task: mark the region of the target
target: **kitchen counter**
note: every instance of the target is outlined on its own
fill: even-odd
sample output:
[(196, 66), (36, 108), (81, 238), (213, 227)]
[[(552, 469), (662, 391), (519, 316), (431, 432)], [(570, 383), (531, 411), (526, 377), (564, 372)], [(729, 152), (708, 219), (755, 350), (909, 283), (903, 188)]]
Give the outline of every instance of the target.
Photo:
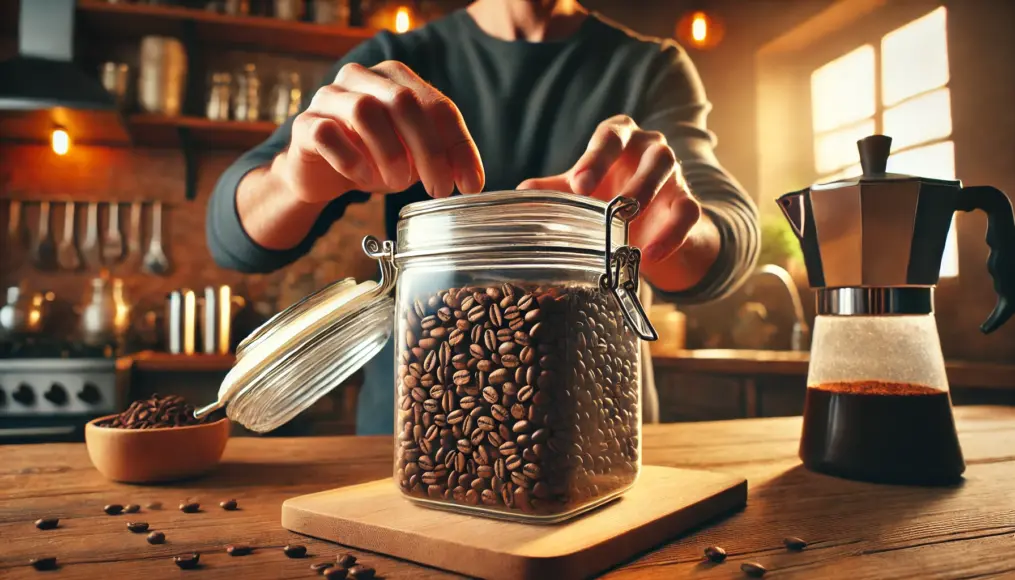
[[(759, 561), (780, 578), (949, 578), (999, 575), (1015, 571), (1015, 495), (1010, 492), (1015, 473), (1015, 408), (963, 407), (955, 410), (968, 468), (963, 486), (942, 489), (871, 485), (812, 474), (801, 467), (796, 457), (800, 417), (645, 426), (645, 463), (707, 469), (745, 476), (750, 484), (747, 509), (645, 554), (606, 575), (611, 578), (741, 578), (740, 562)], [(451, 574), (298, 536), (280, 527), (280, 505), (288, 497), (386, 477), (392, 468), (390, 437), (320, 437), (291, 439), (241, 438), (230, 440), (220, 469), (206, 478), (180, 484), (149, 487), (110, 483), (91, 467), (83, 443), (0, 447), (0, 577), (32, 579), (42, 577), (26, 564), (31, 557), (54, 555), (62, 563), (58, 578), (154, 578), (190, 576), (197, 578), (311, 578), (310, 564), (349, 550), (385, 578), (446, 578)], [(102, 506), (109, 503), (145, 503), (161, 500), (166, 509), (116, 517), (103, 515)], [(152, 546), (125, 529), (125, 521), (145, 521), (168, 536), (166, 545)], [(200, 551), (202, 570), (183, 574), (172, 564), (171, 555)], [(306, 543), (314, 558), (287, 560), (279, 548), (288, 542)], [(723, 546), (730, 555), (725, 564), (713, 565), (702, 562), (702, 550), (709, 545)], [(802, 553), (791, 553), (781, 546), (785, 536), (798, 536), (811, 543)], [(61, 517), (59, 529), (36, 531), (31, 522), (44, 516)], [(257, 548), (252, 555), (236, 558), (224, 553), (228, 544), (247, 544)], [(182, 499), (201, 501), (204, 512), (185, 515), (175, 508)], [(216, 504), (226, 498), (237, 498), (241, 510), (226, 513)]]

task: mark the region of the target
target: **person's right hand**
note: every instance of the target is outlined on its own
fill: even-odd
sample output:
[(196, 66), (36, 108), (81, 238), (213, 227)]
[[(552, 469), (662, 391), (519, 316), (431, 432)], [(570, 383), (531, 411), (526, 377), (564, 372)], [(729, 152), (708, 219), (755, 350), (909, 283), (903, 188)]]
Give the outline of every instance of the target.
[(430, 197), (448, 197), (456, 184), (461, 193), (479, 193), (484, 186), (485, 174), (478, 150), (456, 105), (400, 62), (387, 61), (369, 68), (356, 64), (343, 65), (333, 83), (318, 90), (307, 109), (294, 119), (290, 145), (279, 168), (283, 179), (297, 198), (308, 203), (323, 203), (351, 190), (379, 193), (401, 192), (421, 180)]

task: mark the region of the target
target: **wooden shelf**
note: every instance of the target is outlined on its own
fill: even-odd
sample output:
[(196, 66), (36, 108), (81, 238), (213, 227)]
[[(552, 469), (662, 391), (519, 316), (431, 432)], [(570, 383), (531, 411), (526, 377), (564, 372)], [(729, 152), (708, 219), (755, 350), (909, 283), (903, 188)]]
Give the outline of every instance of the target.
[(225, 355), (209, 355), (205, 354), (181, 355), (150, 351), (143, 351), (134, 354), (122, 357), (117, 360), (117, 366), (122, 370), (146, 371), (151, 372), (225, 372), (231, 369), (235, 361), (235, 356), (231, 354)]
[(138, 38), (147, 35), (183, 36), (185, 28), (192, 26), (198, 43), (204, 45), (228, 46), (232, 48), (315, 56), (336, 59), (377, 32), (370, 29), (287, 21), (268, 17), (224, 15), (197, 9), (169, 6), (131, 4), (112, 4), (97, 0), (78, 0), (78, 19), (91, 38)]
[(245, 150), (257, 145), (269, 136), (277, 127), (273, 122), (265, 121), (253, 122), (231, 121), (214, 121), (200, 117), (178, 116), (174, 117), (152, 114), (136, 114), (128, 117), (128, 126), (136, 146), (158, 148), (181, 146), (181, 129), (189, 135), (190, 145), (203, 149)]

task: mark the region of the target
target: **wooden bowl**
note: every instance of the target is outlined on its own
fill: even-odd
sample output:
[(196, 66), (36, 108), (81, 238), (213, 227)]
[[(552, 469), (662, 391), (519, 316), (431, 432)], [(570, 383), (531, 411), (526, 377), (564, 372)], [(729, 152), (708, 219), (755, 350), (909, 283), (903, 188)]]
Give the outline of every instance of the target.
[(190, 426), (141, 430), (103, 427), (97, 424), (112, 419), (112, 415), (91, 420), (85, 427), (86, 446), (93, 465), (107, 478), (118, 482), (135, 483), (158, 483), (178, 480), (198, 476), (215, 468), (221, 457), (229, 437), (230, 421), (226, 418), (210, 423)]

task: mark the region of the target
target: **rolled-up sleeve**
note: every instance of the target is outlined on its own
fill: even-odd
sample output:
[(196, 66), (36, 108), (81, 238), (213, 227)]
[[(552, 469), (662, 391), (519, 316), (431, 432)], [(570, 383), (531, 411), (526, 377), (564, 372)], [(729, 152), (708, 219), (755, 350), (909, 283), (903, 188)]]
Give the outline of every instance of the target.
[(719, 231), (721, 247), (718, 257), (707, 273), (694, 287), (678, 292), (671, 292), (655, 289), (659, 295), (673, 302), (687, 304), (711, 301), (728, 295), (738, 288), (756, 264), (760, 246), (757, 206), (735, 178), (721, 166), (714, 152), (715, 136), (707, 129), (706, 120), (711, 107), (696, 69), (684, 51), (673, 43), (663, 44), (662, 53), (650, 75), (648, 91), (635, 119), (641, 128), (663, 132), (681, 165), (681, 169), (689, 187)]

